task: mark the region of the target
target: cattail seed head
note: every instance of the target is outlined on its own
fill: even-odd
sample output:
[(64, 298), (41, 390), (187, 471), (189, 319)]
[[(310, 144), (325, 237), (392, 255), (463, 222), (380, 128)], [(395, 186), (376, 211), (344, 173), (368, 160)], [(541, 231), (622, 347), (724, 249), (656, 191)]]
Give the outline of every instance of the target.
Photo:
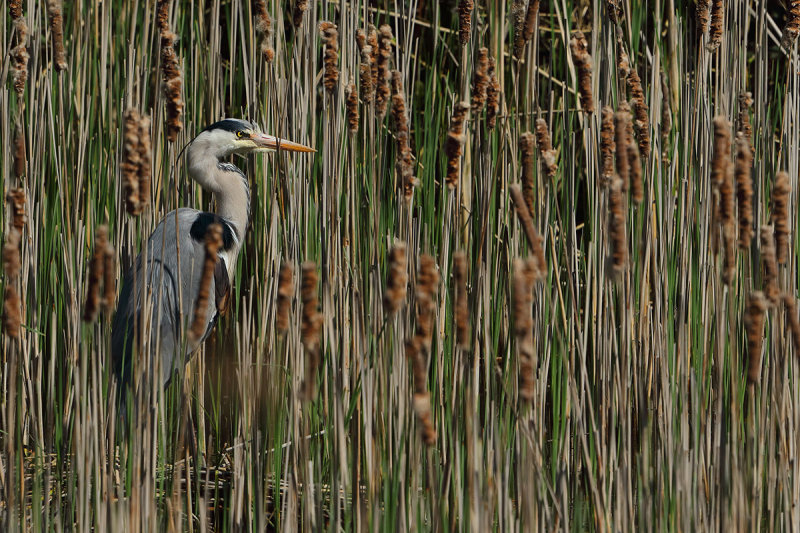
[(698, 0), (696, 8), (696, 14), (701, 34), (705, 34), (709, 26), (710, 16), (710, 12), (711, 0)]
[[(534, 194), (535, 190), (534, 179), (534, 171), (535, 167), (534, 160), (535, 139), (533, 134), (528, 131), (520, 135), (519, 145), (520, 145), (522, 169), (522, 179), (521, 177), (523, 195), (529, 213), (534, 213)], [(545, 145), (549, 144), (549, 134), (546, 128), (546, 123), (543, 126), (543, 135), (547, 136), (544, 142)], [(537, 120), (537, 129), (539, 125)]]
[(271, 63), (274, 58), (274, 51), (270, 43), (271, 36), (272, 32), (271, 27), (271, 19), (268, 12), (265, 0), (253, 0), (252, 5), (253, 12), (255, 19), (255, 29), (262, 37), (260, 49), (267, 62)]
[(12, 227), (16, 228), (21, 231), (24, 227), (26, 222), (26, 215), (25, 204), (26, 198), (24, 190), (21, 188), (17, 188), (10, 190), (7, 194), (7, 200), (10, 205), (12, 217), (11, 219)]
[(170, 31), (169, 18), (169, 12), (170, 8), (171, 0), (158, 0), (156, 8), (156, 23), (160, 33), (168, 32)]
[(462, 251), (457, 251), (454, 255), (453, 260), (454, 282), (454, 318), (456, 333), (456, 343), (463, 348), (468, 347), (470, 342), (469, 327), (469, 303), (467, 297), (467, 261), (466, 254)]
[(338, 30), (336, 25), (328, 21), (324, 21), (319, 23), (319, 29), (324, 47), (324, 71), (323, 82), (326, 89), (329, 93), (333, 93), (337, 86), (339, 77), (338, 62)]
[(64, 71), (67, 67), (64, 45), (62, 4), (60, 0), (47, 0), (47, 10), (52, 40), (54, 64), (58, 72)]
[(748, 250), (753, 236), (753, 207), (752, 202), (753, 194), (751, 173), (752, 163), (752, 154), (750, 150), (750, 145), (744, 134), (738, 133), (736, 139), (736, 154), (735, 177), (738, 206), (739, 228), (738, 244), (741, 249)]
[(14, 20), (18, 19), (22, 17), (22, 0), (9, 0), (9, 11), (12, 19)]
[(784, 28), (781, 43), (783, 47), (788, 49), (792, 47), (800, 34), (800, 0), (791, 0), (790, 6), (786, 18), (786, 24)]
[(790, 233), (789, 210), (789, 198), (791, 190), (791, 185), (789, 176), (785, 171), (780, 171), (776, 175), (772, 193), (772, 214), (771, 218), (775, 228), (775, 234), (777, 258), (779, 264), (785, 264), (789, 256), (789, 237)]
[(25, 138), (21, 128), (19, 126), (15, 129), (14, 144), (14, 175), (18, 178), (20, 178), (26, 174), (26, 151)]
[(355, 134), (358, 130), (359, 122), (358, 97), (358, 92), (355, 84), (351, 82), (345, 87), (346, 107), (346, 117), (349, 131)]
[(462, 148), (465, 141), (464, 128), (464, 124), (470, 108), (468, 102), (459, 102), (455, 104), (447, 137), (444, 144), (444, 152), (448, 159), (447, 164), (446, 183), (449, 188), (453, 189), (457, 186), (460, 174), (460, 164), (462, 153)]
[(533, 282), (530, 273), (531, 267), (525, 260), (517, 258), (514, 262), (513, 297), (514, 332), (516, 336), (519, 356), (519, 394), (524, 400), (531, 401), (535, 396), (535, 371), (533, 361), (534, 352), (533, 341), (533, 319), (532, 312), (533, 290)]
[(401, 242), (397, 242), (391, 249), (388, 254), (389, 266), (383, 304), (386, 314), (390, 316), (397, 312), (404, 304), (406, 299), (408, 280), (408, 273), (406, 247), (405, 243)]
[(761, 259), (764, 271), (764, 291), (768, 299), (773, 305), (777, 305), (780, 294), (780, 290), (778, 284), (778, 269), (774, 239), (773, 230), (772, 226), (762, 226), (760, 233), (760, 245)]
[(218, 251), (222, 245), (222, 228), (220, 224), (215, 223), (208, 226), (205, 236), (205, 257), (202, 269), (202, 274), (198, 290), (198, 295), (195, 305), (193, 318), (189, 334), (191, 339), (197, 340), (201, 339), (208, 329), (210, 318), (208, 314), (209, 300), (211, 283), (214, 278), (214, 271), (217, 263), (220, 259), (218, 255)]
[(628, 129), (631, 122), (631, 117), (627, 103), (622, 102), (614, 116), (614, 129), (616, 153), (616, 172), (621, 181), (622, 192), (626, 192), (629, 190), (630, 178), (630, 159), (628, 155), (628, 148), (630, 144)]
[(511, 6), (511, 14), (514, 31), (513, 51), (515, 58), (521, 58), (523, 54), (526, 42), (525, 37), (525, 26), (526, 4), (525, 0), (514, 0)]
[(95, 236), (95, 248), (89, 263), (89, 277), (86, 303), (84, 309), (83, 321), (90, 322), (94, 320), (101, 304), (100, 293), (101, 284), (104, 279), (104, 268), (105, 264), (104, 257), (108, 243), (108, 230), (106, 226), (101, 226), (97, 228)]
[(435, 259), (426, 253), (420, 257), (420, 268), (418, 272), (416, 288), (417, 311), (416, 334), (419, 344), (426, 354), (430, 352), (434, 321), (434, 314), (437, 304), (439, 285), (439, 275)]
[(629, 139), (627, 150), (628, 156), (630, 174), (631, 188), (631, 197), (634, 203), (638, 205), (642, 203), (644, 196), (644, 188), (641, 163), (639, 155), (639, 151), (636, 143)]
[(487, 88), (487, 111), (486, 118), (487, 128), (490, 132), (495, 128), (497, 116), (500, 109), (500, 105), (501, 87), (496, 75), (496, 63), (494, 57), (490, 56), (489, 61), (488, 73), (489, 77), (489, 84)]
[(724, 26), (725, 12), (725, 8), (723, 0), (713, 0), (712, 7), (709, 43), (707, 47), (709, 51), (713, 51), (719, 48), (721, 44)]
[(633, 110), (635, 118), (634, 125), (638, 140), (639, 151), (644, 159), (647, 160), (650, 153), (650, 130), (649, 113), (641, 80), (636, 69), (631, 69), (627, 81), (630, 88), (633, 101)]
[(292, 298), (294, 291), (294, 269), (292, 263), (285, 263), (280, 267), (277, 296), (276, 329), (281, 333), (288, 331), (289, 323), (289, 314)]
[(489, 70), (489, 55), (488, 48), (484, 47), (479, 49), (472, 81), (473, 88), (472, 95), (472, 99), (471, 103), (473, 112), (480, 113), (486, 101), (487, 95), (487, 90), (489, 83), (488, 68)]
[(127, 212), (132, 215), (139, 215), (150, 202), (151, 162), (150, 117), (141, 117), (136, 109), (130, 108), (123, 114), (123, 159), (120, 166)]
[(103, 268), (104, 276), (103, 287), (104, 291), (103, 304), (105, 311), (109, 313), (114, 309), (116, 298), (116, 281), (117, 277), (116, 268), (116, 257), (114, 248), (108, 241), (103, 252)]
[[(609, 228), (611, 244), (612, 262), (612, 268), (614, 275), (618, 276), (622, 274), (627, 267), (628, 259), (628, 246), (627, 241), (626, 218), (627, 208), (622, 179), (616, 174), (612, 179), (610, 187), (609, 202)], [(620, 159), (619, 149), (616, 158)]]
[(741, 92), (738, 98), (739, 108), (737, 131), (743, 134), (749, 145), (752, 153), (753, 149), (752, 138), (752, 128), (750, 120), (750, 115), (749, 111), (753, 104), (752, 92)]
[(614, 119), (614, 110), (609, 106), (604, 106), (602, 110), (601, 135), (600, 147), (602, 160), (602, 169), (600, 183), (601, 187), (607, 187), (610, 183), (615, 171), (614, 160), (616, 149)]
[(547, 124), (547, 122), (541, 118), (536, 120), (536, 136), (543, 168), (548, 178), (553, 179), (557, 172), (557, 151), (553, 148), (550, 135)]
[(390, 25), (383, 24), (380, 28), (378, 42), (378, 56), (376, 64), (377, 68), (376, 76), (373, 76), (373, 82), (376, 87), (375, 104), (376, 102), (376, 114), (381, 121), (386, 113), (388, 101), (391, 95), (390, 84), (392, 77), (390, 69), (392, 33)]
[(588, 52), (588, 45), (582, 31), (576, 31), (573, 36), (570, 42), (571, 53), (577, 69), (578, 77), (578, 87), (580, 95), (581, 106), (585, 112), (590, 114), (594, 112), (594, 106), (592, 92), (592, 62), (590, 54)]
[(6, 285), (4, 292), (3, 319), (3, 327), (5, 334), (14, 339), (19, 339), (22, 320), (21, 318), (22, 314), (21, 300), (15, 288), (10, 285)]
[(391, 74), (392, 96), (392, 115), (394, 124), (396, 144), (396, 167), (400, 180), (399, 180), (405, 201), (409, 204), (413, 198), (414, 189), (418, 183), (414, 173), (414, 160), (410, 145), (410, 138), (407, 120), (402, 74), (396, 70)]
[(534, 35), (540, 4), (540, 0), (530, 0), (524, 21), (523, 30), (523, 38), (526, 43), (530, 41)]
[(372, 52), (372, 47), (367, 45), (361, 51), (361, 62), (359, 67), (361, 99), (366, 104), (373, 103), (375, 90), (374, 92), (372, 73), (374, 67), (372, 64), (373, 59)]
[(796, 299), (791, 294), (785, 293), (783, 295), (783, 299), (788, 322), (791, 330), (793, 344), (796, 356), (800, 356), (800, 322), (797, 315), (797, 306)]
[(182, 80), (179, 62), (174, 46), (177, 36), (167, 28), (161, 31), (161, 47), (162, 77), (166, 99), (167, 121), (167, 138), (169, 142), (175, 142), (179, 133), (183, 130), (183, 118), (184, 103), (182, 99)]
[(295, 1), (292, 13), (292, 18), (295, 28), (298, 28), (302, 25), (303, 17), (308, 8), (308, 0), (295, 0)]
[(623, 11), (620, 0), (606, 0), (606, 5), (609, 18), (613, 24), (619, 24), (622, 19), (623, 15)]
[(763, 336), (767, 305), (764, 295), (759, 291), (749, 293), (746, 312), (744, 322), (747, 334), (748, 346), (748, 382), (752, 384), (758, 383), (760, 378), (761, 366), (761, 356)]
[(459, 20), (459, 36), (461, 45), (465, 46), (469, 41), (471, 33), (471, 19), (474, 6), (473, 0), (461, 0), (458, 6)]
[[(11, 59), (11, 64), (10, 71), (12, 75), (14, 89), (19, 96), (23, 95), (28, 74), (27, 64), (28, 66), (29, 55), (26, 47), (23, 41), (13, 48), (10, 53)], [(19, 19), (23, 22), (19, 25), (24, 26), (24, 19)]]
[(528, 210), (526, 204), (522, 191), (519, 184), (512, 184), (509, 188), (512, 201), (519, 220), (528, 241), (532, 255), (535, 261), (535, 271), (534, 280), (542, 280), (546, 278), (547, 272), (547, 265), (542, 244), (543, 239), (535, 227), (531, 215)]
[(322, 322), (318, 307), (318, 299), (317, 294), (318, 278), (316, 270), (316, 265), (312, 262), (306, 262), (302, 264), (301, 284), (302, 316), (301, 339), (305, 349), (306, 358), (305, 365), (305, 377), (303, 387), (303, 397), (307, 400), (313, 400), (316, 393), (316, 377), (320, 359), (319, 351), (320, 329)]
[(6, 234), (2, 252), (3, 266), (3, 270), (8, 282), (18, 277), (21, 267), (20, 251), (21, 231), (17, 228), (12, 226)]

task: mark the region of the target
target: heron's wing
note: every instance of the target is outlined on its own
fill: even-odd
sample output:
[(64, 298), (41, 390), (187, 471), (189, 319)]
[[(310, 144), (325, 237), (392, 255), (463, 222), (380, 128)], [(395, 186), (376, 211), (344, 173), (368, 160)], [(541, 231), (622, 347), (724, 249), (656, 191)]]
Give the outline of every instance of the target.
[(230, 299), (230, 294), (231, 286), (225, 262), (222, 258), (219, 258), (216, 263), (214, 273), (215, 297), (216, 308), (219, 315), (225, 315), (229, 309)]

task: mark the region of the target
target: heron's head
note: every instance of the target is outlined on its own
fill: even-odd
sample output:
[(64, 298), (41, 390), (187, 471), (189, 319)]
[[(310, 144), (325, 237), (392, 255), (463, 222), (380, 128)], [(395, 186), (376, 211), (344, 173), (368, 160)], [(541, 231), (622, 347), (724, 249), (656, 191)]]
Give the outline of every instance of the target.
[(313, 148), (262, 133), (256, 125), (245, 120), (228, 118), (207, 126), (192, 142), (194, 148), (210, 153), (219, 158), (225, 157), (234, 153), (244, 155), (251, 153), (281, 150), (300, 152), (316, 152)]

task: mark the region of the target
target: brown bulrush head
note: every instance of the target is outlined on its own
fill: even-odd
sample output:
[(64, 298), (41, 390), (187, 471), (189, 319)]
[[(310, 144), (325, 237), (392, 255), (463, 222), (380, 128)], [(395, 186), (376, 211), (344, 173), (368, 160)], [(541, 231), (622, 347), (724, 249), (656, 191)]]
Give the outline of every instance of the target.
[(150, 204), (151, 190), (151, 156), (150, 117), (144, 116), (139, 119), (138, 124), (138, 189), (139, 211), (141, 212), (146, 206)]
[(521, 58), (526, 44), (525, 35), (525, 30), (526, 0), (514, 0), (511, 6), (511, 14), (514, 31), (513, 51), (515, 58)]
[(760, 235), (760, 245), (761, 259), (764, 271), (764, 290), (768, 299), (773, 305), (777, 305), (780, 295), (780, 290), (778, 284), (778, 270), (773, 232), (773, 227), (766, 225), (761, 228)]
[(607, 0), (606, 5), (609, 18), (614, 24), (619, 24), (622, 19), (623, 14), (623, 10), (620, 4), (620, 0)]
[(12, 20), (18, 19), (22, 17), (22, 0), (9, 0), (9, 10)]
[(776, 175), (772, 193), (772, 214), (771, 218), (775, 228), (775, 235), (777, 256), (778, 264), (786, 264), (789, 254), (789, 237), (790, 233), (789, 212), (789, 197), (791, 190), (791, 185), (789, 176), (785, 171), (780, 171)]
[(301, 339), (306, 351), (305, 372), (303, 387), (303, 397), (307, 400), (313, 400), (316, 393), (316, 377), (320, 359), (319, 348), (321, 318), (318, 307), (318, 298), (317, 294), (318, 280), (316, 265), (312, 262), (306, 262), (302, 264), (301, 283), (302, 318), (301, 333)]
[(47, 0), (47, 10), (52, 40), (54, 63), (57, 71), (64, 71), (67, 67), (64, 45), (63, 20), (62, 4), (61, 0)]
[(789, 324), (792, 335), (792, 339), (795, 350), (795, 355), (800, 357), (800, 322), (797, 315), (797, 306), (795, 298), (791, 294), (785, 293), (783, 295), (783, 300), (787, 317), (787, 321)]
[(725, 15), (725, 8), (723, 0), (713, 0), (712, 6), (709, 43), (707, 47), (709, 51), (713, 51), (719, 48), (721, 44), (723, 32)]
[(753, 104), (752, 92), (741, 92), (738, 98), (739, 106), (739, 111), (737, 123), (737, 131), (743, 134), (747, 140), (748, 144), (750, 145), (751, 153), (753, 152), (752, 135), (752, 128), (750, 120), (750, 115), (749, 111)]
[(791, 0), (790, 6), (787, 12), (786, 21), (781, 42), (782, 46), (787, 49), (792, 47), (800, 34), (800, 0)]
[(616, 150), (614, 119), (614, 112), (612, 106), (605, 106), (602, 108), (601, 139), (600, 146), (602, 165), (600, 184), (604, 188), (609, 186), (614, 175), (615, 171), (615, 167), (614, 158)]
[(182, 120), (184, 105), (182, 98), (182, 81), (179, 61), (174, 46), (177, 36), (168, 29), (161, 32), (161, 46), (162, 78), (166, 100), (167, 122), (167, 138), (169, 142), (175, 142), (179, 133), (184, 129)]
[(478, 51), (472, 82), (472, 97), (471, 104), (473, 112), (479, 114), (486, 102), (487, 96), (487, 91), (490, 81), (488, 73), (489, 65), (489, 53), (488, 48), (482, 46)]
[(345, 87), (346, 107), (346, 117), (349, 131), (355, 134), (358, 130), (359, 122), (358, 97), (358, 92), (355, 84), (351, 82)]
[(403, 89), (402, 73), (396, 70), (391, 74), (392, 98), (392, 113), (395, 131), (396, 145), (396, 166), (400, 179), (400, 185), (406, 202), (410, 203), (413, 197), (414, 189), (418, 182), (414, 174), (414, 159), (411, 153), (409, 131), (407, 121), (404, 90)]
[(2, 251), (3, 267), (3, 271), (6, 278), (7, 282), (16, 279), (19, 274), (21, 267), (20, 249), (21, 233), (20, 229), (12, 226), (6, 235)]
[(701, 35), (706, 32), (709, 26), (710, 16), (710, 10), (711, 0), (697, 0), (696, 13), (700, 31)]
[(141, 118), (137, 110), (130, 107), (123, 115), (123, 158), (120, 166), (122, 175), (123, 191), (127, 212), (131, 215), (136, 215), (140, 213), (140, 195), (139, 188), (140, 184), (139, 173), (141, 166), (141, 160), (139, 148), (139, 125)]
[[(626, 217), (627, 210), (622, 180), (618, 175), (614, 175), (610, 186), (609, 203), (609, 228), (611, 240), (612, 268), (614, 275), (618, 276), (622, 274), (627, 267), (628, 259), (628, 247), (627, 240)], [(617, 154), (619, 160), (619, 149)]]
[(26, 149), (25, 138), (21, 128), (19, 126), (15, 129), (14, 144), (14, 175), (18, 178), (20, 178), (26, 174)]
[(26, 222), (25, 197), (25, 191), (21, 188), (14, 188), (7, 193), (7, 200), (10, 205), (12, 218), (11, 219), (12, 227), (22, 231)]
[(433, 329), (433, 319), (438, 297), (439, 283), (439, 275), (435, 259), (431, 255), (423, 254), (420, 258), (420, 267), (417, 278), (416, 292), (417, 308), (416, 336), (419, 346), (427, 355), (430, 351)]
[(465, 46), (469, 41), (471, 33), (471, 19), (474, 6), (473, 0), (461, 0), (458, 5), (459, 21), (459, 36), (461, 45)]
[[(520, 135), (519, 145), (521, 153), (522, 173), (521, 180), (524, 199), (529, 213), (534, 213), (534, 195), (535, 191), (534, 180), (534, 174), (535, 164), (534, 160), (535, 140), (534, 134), (530, 132), (526, 132)], [(544, 133), (548, 137), (547, 141), (549, 142), (549, 137), (545, 124)]]
[(616, 173), (621, 181), (622, 192), (628, 192), (630, 184), (630, 159), (628, 155), (628, 147), (630, 146), (628, 128), (631, 122), (631, 117), (627, 103), (623, 101), (620, 104), (619, 109), (614, 116), (614, 124), (616, 155)]
[(530, 247), (531, 252), (535, 260), (536, 272), (534, 276), (534, 280), (544, 280), (547, 274), (547, 266), (542, 244), (543, 239), (535, 227), (531, 215), (528, 210), (519, 184), (514, 183), (509, 188), (512, 201), (519, 220), (525, 234)]
[(644, 194), (644, 189), (642, 168), (638, 149), (636, 143), (629, 139), (627, 150), (629, 164), (631, 187), (631, 198), (635, 204), (639, 205), (643, 202)]
[(116, 257), (114, 248), (109, 241), (103, 251), (103, 267), (104, 277), (103, 286), (104, 290), (103, 305), (106, 312), (110, 313), (114, 308), (116, 297), (116, 281), (117, 277), (116, 266)]
[(255, 29), (262, 37), (260, 49), (267, 62), (271, 63), (274, 58), (274, 50), (270, 44), (270, 40), (272, 32), (271, 27), (271, 19), (268, 12), (265, 0), (253, 0), (252, 7), (255, 18)]
[(739, 228), (738, 243), (741, 249), (748, 250), (753, 236), (753, 194), (751, 173), (752, 163), (752, 154), (750, 150), (750, 144), (743, 133), (738, 133), (736, 139), (736, 159), (735, 172), (736, 190), (738, 205)]
[(12, 75), (13, 85), (16, 92), (20, 96), (23, 94), (28, 74), (28, 66), (29, 55), (26, 47), (27, 33), (27, 26), (24, 18), (19, 18), (13, 23), (17, 32), (17, 46), (11, 49), (10, 55), (11, 61), (10, 71)]
[(648, 107), (645, 98), (645, 94), (643, 90), (641, 80), (636, 69), (631, 69), (627, 81), (630, 88), (633, 101), (633, 110), (635, 118), (634, 125), (638, 140), (639, 151), (644, 159), (647, 160), (650, 153), (650, 127)]
[[(714, 131), (714, 151), (711, 174), (713, 200), (712, 213), (712, 229), (715, 241), (719, 228), (724, 226), (724, 220), (722, 216), (722, 187), (730, 168), (730, 134), (728, 121), (722, 116), (718, 116), (713, 119)], [(715, 251), (718, 246), (715, 244)]]
[(469, 304), (467, 294), (467, 258), (464, 251), (459, 250), (455, 253), (453, 258), (454, 282), (454, 318), (456, 333), (456, 341), (459, 346), (463, 348), (467, 348), (470, 342), (469, 325)]
[(526, 43), (530, 41), (534, 34), (536, 26), (536, 21), (538, 16), (540, 5), (540, 0), (530, 0), (524, 21), (523, 30), (523, 38)]
[(398, 241), (391, 249), (388, 254), (389, 268), (383, 302), (384, 309), (387, 315), (390, 316), (397, 312), (404, 304), (406, 300), (408, 280), (408, 273), (406, 249), (405, 243)]
[(525, 400), (530, 401), (534, 399), (535, 393), (535, 371), (533, 363), (533, 318), (532, 313), (533, 285), (528, 264), (523, 259), (517, 258), (514, 262), (513, 295), (513, 308), (514, 328), (519, 354), (519, 374), (518, 379), (520, 396)]
[(757, 384), (760, 378), (761, 366), (761, 355), (767, 304), (762, 291), (754, 291), (749, 294), (747, 304), (747, 308), (744, 322), (747, 334), (748, 346), (748, 382), (751, 384)]
[(374, 76), (373, 82), (376, 86), (376, 94), (375, 98), (376, 106), (376, 114), (381, 121), (386, 113), (388, 101), (391, 95), (390, 84), (392, 77), (390, 69), (392, 33), (390, 25), (385, 24), (380, 27), (377, 66), (377, 80)]
[(496, 63), (494, 57), (489, 56), (489, 63), (488, 73), (490, 81), (487, 90), (487, 110), (486, 119), (487, 129), (491, 131), (495, 128), (497, 118), (500, 108), (501, 87), (496, 75)]
[(294, 291), (294, 266), (290, 263), (283, 263), (279, 273), (277, 296), (276, 329), (281, 333), (288, 331), (289, 325), (289, 314), (292, 298)]
[(630, 61), (624, 47), (621, 27), (617, 26), (617, 35), (616, 39), (618, 44), (617, 66), (618, 80), (620, 84), (621, 93), (624, 95), (624, 86), (631, 71)]
[(101, 226), (96, 229), (94, 251), (89, 263), (89, 272), (87, 298), (84, 310), (83, 321), (90, 322), (94, 320), (101, 304), (100, 293), (101, 284), (104, 278), (104, 267), (105, 263), (104, 258), (108, 242), (108, 228), (105, 226)]
[(547, 176), (551, 179), (555, 177), (558, 168), (556, 159), (557, 155), (557, 151), (552, 146), (550, 134), (548, 129), (547, 122), (541, 118), (536, 120), (536, 134), (537, 142), (540, 153), (543, 168)]
[(16, 290), (13, 286), (7, 284), (4, 291), (3, 320), (3, 327), (5, 334), (14, 339), (19, 339), (22, 320), (21, 317), (22, 313), (21, 300)]
[(413, 399), (413, 406), (420, 424), (420, 432), (423, 443), (428, 446), (434, 446), (437, 437), (437, 433), (433, 425), (430, 402), (430, 397), (427, 391), (423, 394), (415, 393)]
[(367, 105), (373, 102), (375, 92), (373, 84), (372, 73), (374, 67), (372, 64), (373, 59), (371, 46), (365, 46), (361, 51), (361, 60), (359, 68), (360, 78), (360, 82), (361, 100)]
[(465, 142), (464, 125), (470, 107), (467, 102), (459, 102), (455, 104), (447, 137), (444, 144), (444, 152), (448, 159), (447, 163), (446, 184), (452, 191), (458, 184), (460, 173), (460, 165), (464, 142)]
[(573, 36), (570, 42), (570, 46), (573, 58), (577, 69), (578, 79), (578, 87), (580, 95), (581, 106), (586, 113), (594, 113), (594, 106), (592, 92), (592, 62), (590, 54), (588, 52), (588, 46), (584, 34), (580, 31), (576, 31)]
[(170, 8), (171, 0), (158, 0), (156, 8), (156, 23), (160, 33), (168, 32), (170, 31), (169, 18), (169, 12)]
[(338, 59), (338, 30), (336, 25), (327, 21), (319, 22), (319, 29), (324, 47), (324, 70), (323, 83), (326, 89), (329, 93), (333, 93), (337, 87), (339, 78)]
[(724, 118), (720, 121), (715, 120), (715, 143), (719, 134), (719, 141), (717, 145), (721, 150), (723, 159), (718, 162), (715, 151), (714, 163), (722, 165), (719, 176), (721, 180), (719, 187), (719, 198), (720, 202), (719, 213), (725, 249), (723, 268), (723, 281), (727, 284), (731, 284), (736, 272), (736, 215), (735, 211), (736, 201), (733, 167), (730, 160), (730, 123)]
[(192, 339), (196, 340), (201, 339), (206, 331), (209, 322), (208, 309), (211, 282), (214, 277), (214, 271), (218, 260), (219, 262), (218, 251), (222, 244), (222, 228), (220, 224), (215, 223), (208, 226), (205, 236), (205, 255), (201, 279), (198, 290), (198, 295), (195, 306), (193, 318), (189, 334)]
[(308, 0), (295, 0), (293, 9), (292, 14), (293, 25), (298, 29), (302, 23), (304, 15), (308, 8)]
[(372, 103), (375, 99), (375, 93), (377, 88), (378, 76), (378, 64), (380, 53), (380, 47), (378, 37), (378, 30), (371, 22), (368, 26), (367, 37), (366, 43), (371, 49), (372, 56), (370, 62), (371, 70), (372, 94), (369, 99)]

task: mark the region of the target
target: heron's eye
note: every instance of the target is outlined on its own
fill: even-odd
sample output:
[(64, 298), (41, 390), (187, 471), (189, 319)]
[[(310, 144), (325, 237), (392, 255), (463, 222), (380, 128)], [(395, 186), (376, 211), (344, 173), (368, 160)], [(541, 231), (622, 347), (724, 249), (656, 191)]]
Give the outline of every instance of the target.
[(237, 138), (242, 138), (243, 136), (243, 132), (241, 130), (236, 132)]

